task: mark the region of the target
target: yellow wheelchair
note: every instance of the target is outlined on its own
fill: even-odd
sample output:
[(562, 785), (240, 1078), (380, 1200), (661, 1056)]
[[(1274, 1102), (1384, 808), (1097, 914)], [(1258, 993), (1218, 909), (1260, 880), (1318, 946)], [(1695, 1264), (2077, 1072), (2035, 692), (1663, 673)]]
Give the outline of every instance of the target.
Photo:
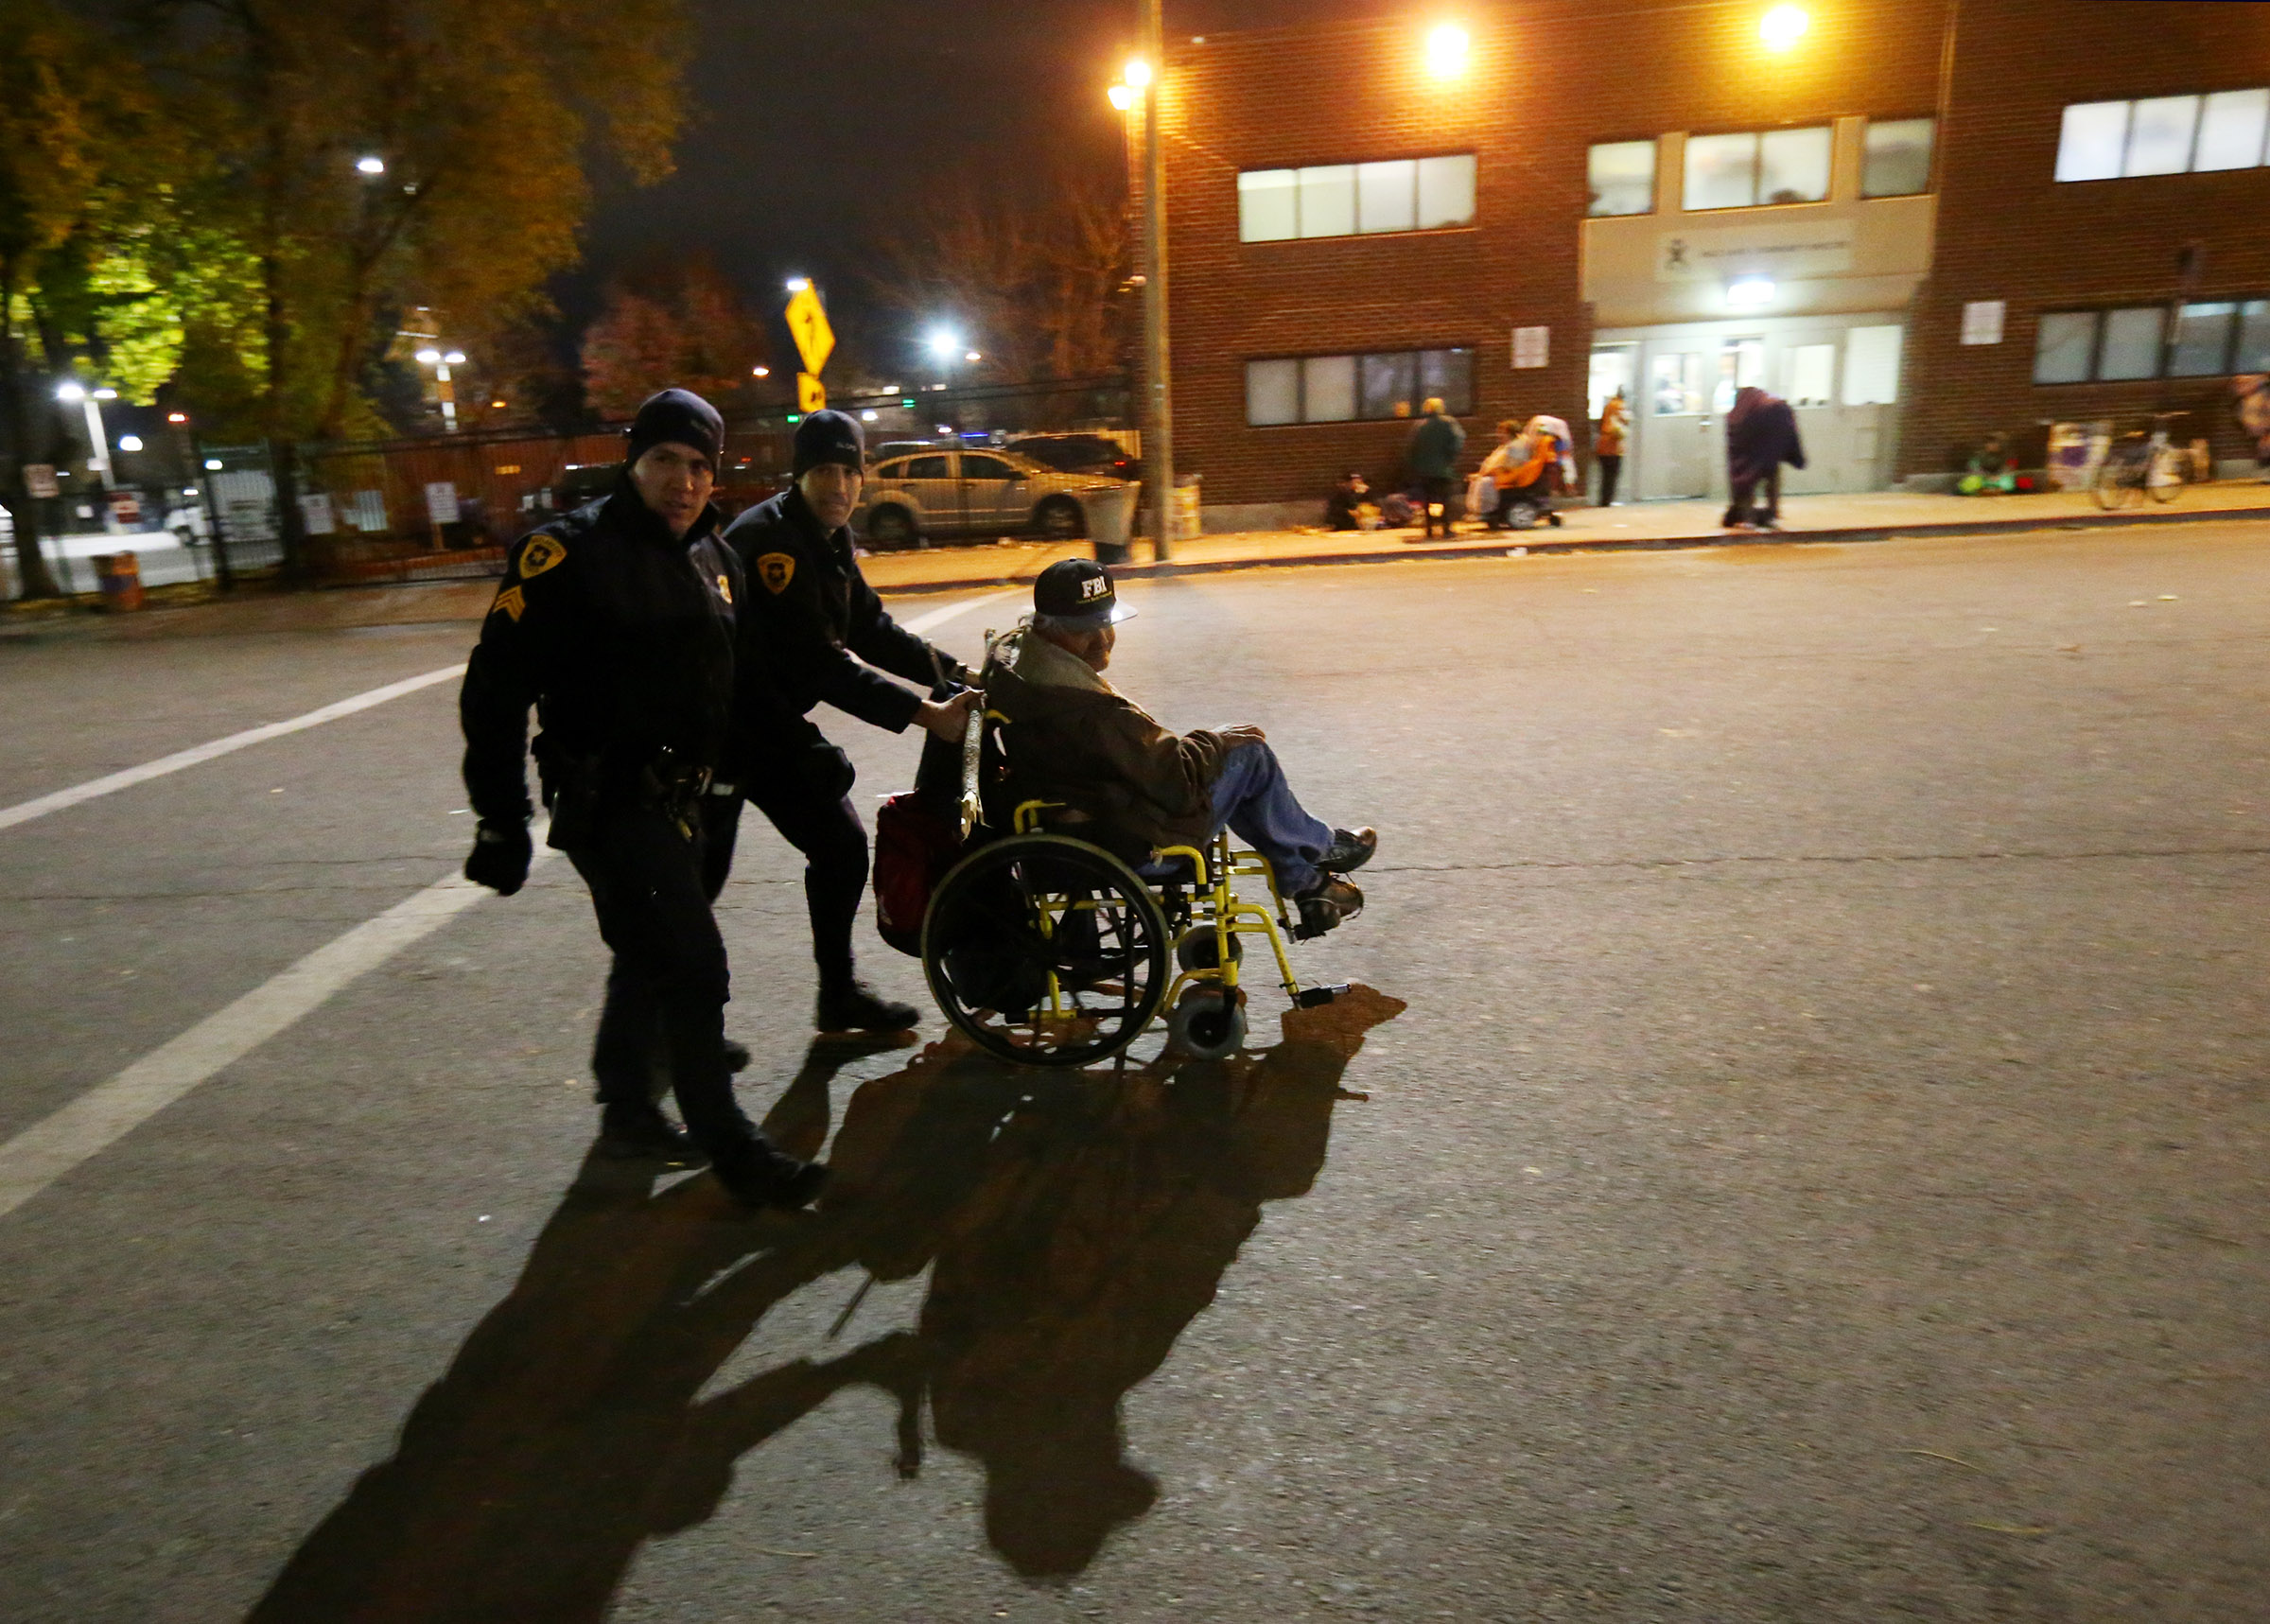
[(1285, 939), (1306, 937), (1265, 858), (1234, 847), (1226, 830), (1201, 847), (1182, 845), (1157, 850), (1140, 870), (1102, 847), (1077, 837), (1075, 812), (1059, 803), (1016, 797), (1002, 735), (1009, 720), (988, 709), (969, 727), (964, 743), (961, 817), (965, 853), (937, 882), (923, 917), (920, 955), (930, 988), (950, 1022), (984, 1050), (1012, 1063), (1074, 1068), (1123, 1055), (1165, 1011), (1167, 1043), (1196, 1059), (1220, 1058), (1239, 1050), (1248, 1029), (1241, 970), (1247, 938), (1266, 940), (1281, 985), (1298, 1007), (1321, 1006), (1347, 990), (1345, 986), (1302, 987), (1292, 967)]

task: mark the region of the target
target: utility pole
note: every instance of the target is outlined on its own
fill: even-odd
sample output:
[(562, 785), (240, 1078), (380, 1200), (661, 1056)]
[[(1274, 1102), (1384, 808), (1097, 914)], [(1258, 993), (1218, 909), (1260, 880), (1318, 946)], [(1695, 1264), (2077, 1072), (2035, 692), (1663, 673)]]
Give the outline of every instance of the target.
[(1170, 557), (1175, 501), (1169, 372), (1166, 230), (1164, 213), (1164, 171), (1159, 102), (1163, 81), (1163, 40), (1161, 0), (1144, 0), (1143, 53), (1150, 70), (1150, 81), (1144, 89), (1144, 389), (1147, 411), (1144, 430), (1145, 479), (1153, 497), (1156, 557), (1162, 562)]

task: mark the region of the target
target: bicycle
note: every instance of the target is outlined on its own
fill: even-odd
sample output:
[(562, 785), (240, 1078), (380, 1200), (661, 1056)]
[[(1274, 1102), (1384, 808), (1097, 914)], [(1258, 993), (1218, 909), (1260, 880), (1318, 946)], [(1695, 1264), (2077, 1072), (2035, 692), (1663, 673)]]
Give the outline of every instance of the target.
[(2092, 494), (2101, 510), (2112, 511), (2147, 498), (2163, 505), (2174, 500), (2181, 485), (2194, 480), (2196, 474), (2191, 451), (2172, 443), (2167, 424), (2186, 412), (2154, 412), (2151, 430), (2130, 430), (2109, 447), (2091, 482)]

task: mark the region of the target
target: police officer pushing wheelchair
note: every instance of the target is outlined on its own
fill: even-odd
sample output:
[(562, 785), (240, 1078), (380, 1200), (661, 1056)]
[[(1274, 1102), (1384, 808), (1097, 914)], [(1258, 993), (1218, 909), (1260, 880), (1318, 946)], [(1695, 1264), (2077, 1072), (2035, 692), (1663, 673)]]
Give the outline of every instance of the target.
[[(749, 594), (708, 499), (723, 446), (723, 420), (700, 396), (669, 389), (646, 401), (633, 423), (625, 466), (611, 495), (537, 530), (514, 546), (461, 690), (465, 781), (480, 825), (465, 876), (508, 897), (524, 883), (533, 856), (525, 767), (528, 712), (534, 706), (540, 728), (533, 744), (554, 847), (565, 850), (586, 883), (613, 961), (593, 1055), (604, 1149), (685, 1163), (706, 1157), (724, 1186), (746, 1205), (799, 1207), (816, 1196), (826, 1170), (775, 1150), (737, 1106), (723, 1031), (729, 967), (706, 884), (704, 807), (729, 742), (739, 624)], [(657, 1047), (666, 1056), (687, 1133), (672, 1126), (649, 1093)]]
[[(860, 570), (848, 522), (864, 480), (864, 434), (856, 418), (823, 409), (806, 416), (795, 430), (792, 487), (738, 516), (724, 534), (749, 577), (748, 602), (743, 605), (733, 780), (807, 861), (805, 883), (818, 980), (815, 1024), (821, 1032), (905, 1030), (918, 1019), (914, 1006), (880, 998), (855, 975), (851, 928), (868, 873), (868, 838), (849, 797), (853, 765), (808, 716), (820, 701), (895, 733), (916, 724), (948, 742), (960, 741), (978, 695), (968, 669), (894, 621)], [(722, 886), (733, 853), (739, 797), (713, 804), (708, 856), (711, 896)], [(888, 680), (892, 675), (920, 686), (930, 696)]]

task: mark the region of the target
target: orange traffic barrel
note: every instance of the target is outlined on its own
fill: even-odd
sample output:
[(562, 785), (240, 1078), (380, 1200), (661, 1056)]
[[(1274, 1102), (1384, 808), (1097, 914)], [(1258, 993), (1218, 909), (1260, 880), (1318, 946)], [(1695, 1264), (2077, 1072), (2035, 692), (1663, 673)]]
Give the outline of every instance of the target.
[(94, 561), (99, 584), (103, 607), (113, 611), (134, 611), (143, 607), (145, 600), (136, 553), (131, 550), (96, 556)]

